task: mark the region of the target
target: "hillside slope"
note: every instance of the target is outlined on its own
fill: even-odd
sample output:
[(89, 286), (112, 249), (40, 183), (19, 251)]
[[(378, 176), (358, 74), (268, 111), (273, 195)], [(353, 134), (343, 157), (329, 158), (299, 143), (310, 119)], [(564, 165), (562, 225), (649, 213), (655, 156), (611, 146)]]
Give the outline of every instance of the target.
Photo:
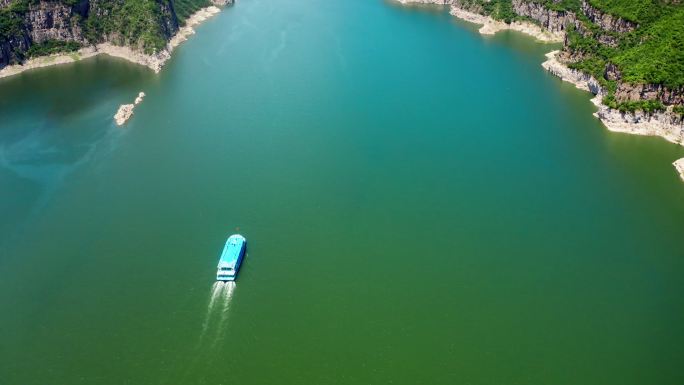
[(563, 49), (558, 58), (569, 67), (593, 76), (604, 90), (603, 104), (623, 112), (642, 110), (648, 112), (662, 111), (669, 108), (680, 114), (684, 112), (684, 4), (677, 0), (453, 0), (446, 2), (462, 9), (481, 14), (509, 23), (516, 21), (529, 21), (553, 32), (562, 32), (565, 36)]
[(233, 1), (219, 0), (0, 0), (0, 69), (10, 64), (20, 64), (29, 58), (58, 52), (73, 51), (82, 47), (106, 42), (122, 46), (127, 46), (147, 54), (152, 54), (163, 49), (169, 40), (184, 23), (187, 17), (199, 9), (215, 3), (225, 4)]

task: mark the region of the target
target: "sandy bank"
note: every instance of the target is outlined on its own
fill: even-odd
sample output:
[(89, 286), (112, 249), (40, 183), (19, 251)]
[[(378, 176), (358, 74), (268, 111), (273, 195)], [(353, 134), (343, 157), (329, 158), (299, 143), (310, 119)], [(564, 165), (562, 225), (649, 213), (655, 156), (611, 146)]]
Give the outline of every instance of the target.
[(188, 18), (185, 26), (181, 27), (178, 31), (170, 40), (165, 49), (155, 54), (146, 54), (140, 51), (124, 46), (117, 46), (110, 43), (104, 43), (93, 46), (85, 47), (73, 53), (59, 54), (34, 58), (27, 61), (21, 65), (13, 65), (7, 66), (0, 71), (0, 78), (15, 75), (30, 69), (45, 67), (62, 64), (71, 63), (100, 54), (103, 54), (124, 59), (134, 63), (146, 66), (153, 70), (155, 73), (159, 73), (166, 62), (169, 60), (174, 49), (191, 35), (195, 33), (193, 28), (210, 17), (220, 12), (219, 8), (215, 6), (210, 6), (199, 10)]

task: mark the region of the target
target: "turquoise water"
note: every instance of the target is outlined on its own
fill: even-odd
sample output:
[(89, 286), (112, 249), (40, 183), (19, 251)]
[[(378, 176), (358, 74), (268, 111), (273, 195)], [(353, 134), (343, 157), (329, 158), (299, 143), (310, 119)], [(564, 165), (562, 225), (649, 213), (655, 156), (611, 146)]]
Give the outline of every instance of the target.
[[(514, 32), (483, 39), (474, 26), (456, 21), (440, 8), (403, 8), (377, 0), (323, 1), (244, 0), (199, 27), (196, 35), (179, 48), (161, 75), (117, 59), (97, 58), (0, 79), (0, 383), (5, 384), (545, 384), (675, 384), (684, 382), (684, 251), (684, 187), (670, 163), (684, 155), (684, 149), (660, 139), (608, 133), (593, 116), (589, 96), (544, 72), (539, 65), (550, 48)], [(216, 287), (215, 266), (227, 235), (238, 231), (248, 238), (248, 254), (235, 287)], [(140, 90), (148, 95), (125, 127), (116, 127), (111, 119), (119, 104), (131, 102)]]

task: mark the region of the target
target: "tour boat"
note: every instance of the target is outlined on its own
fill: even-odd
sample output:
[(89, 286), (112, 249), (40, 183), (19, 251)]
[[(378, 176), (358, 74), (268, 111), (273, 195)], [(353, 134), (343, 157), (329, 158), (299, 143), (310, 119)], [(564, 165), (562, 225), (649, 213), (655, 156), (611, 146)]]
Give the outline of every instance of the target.
[(217, 281), (233, 281), (235, 280), (243, 258), (245, 253), (246, 240), (242, 235), (234, 234), (229, 237), (226, 242), (218, 264), (217, 277)]

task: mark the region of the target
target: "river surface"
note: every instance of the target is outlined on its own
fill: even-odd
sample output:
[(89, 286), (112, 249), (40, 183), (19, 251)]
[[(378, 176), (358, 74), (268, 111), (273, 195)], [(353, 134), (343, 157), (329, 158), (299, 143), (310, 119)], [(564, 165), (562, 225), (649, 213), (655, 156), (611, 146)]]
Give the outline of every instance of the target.
[[(200, 26), (159, 75), (121, 60), (99, 57), (68, 65), (31, 71), (0, 81), (0, 377), (1, 385), (92, 384), (523, 384), (641, 385), (684, 384), (684, 187), (671, 164), (684, 150), (661, 139), (610, 133), (593, 117), (589, 96), (543, 71), (540, 64), (551, 47), (511, 31), (485, 39), (473, 25), (453, 20), (443, 8), (404, 8), (379, 0), (243, 0)], [(236, 285), (215, 285), (215, 266), (226, 237), (237, 231), (248, 237), (248, 254)], [(131, 102), (140, 90), (148, 95), (125, 127), (115, 127), (112, 117), (119, 105)]]

